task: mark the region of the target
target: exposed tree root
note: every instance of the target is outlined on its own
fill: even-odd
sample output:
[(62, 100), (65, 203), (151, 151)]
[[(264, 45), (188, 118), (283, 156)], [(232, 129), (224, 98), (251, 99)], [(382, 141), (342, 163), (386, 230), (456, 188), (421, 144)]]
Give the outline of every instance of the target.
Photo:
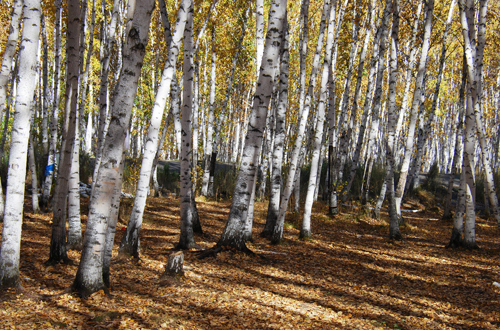
[(233, 251), (231, 252), (239, 251), (251, 256), (261, 256), (250, 250), (245, 244), (242, 249), (238, 250), (235, 249), (228, 246), (223, 247), (223, 246), (216, 245), (213, 247), (205, 250), (199, 251), (198, 259), (203, 259), (211, 256), (216, 257), (218, 253), (225, 251)]

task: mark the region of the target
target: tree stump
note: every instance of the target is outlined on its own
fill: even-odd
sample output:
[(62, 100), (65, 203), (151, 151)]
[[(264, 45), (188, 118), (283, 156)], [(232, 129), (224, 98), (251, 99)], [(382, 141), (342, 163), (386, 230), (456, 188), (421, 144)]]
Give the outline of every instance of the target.
[(184, 255), (182, 251), (171, 253), (168, 259), (167, 263), (165, 266), (165, 271), (163, 275), (162, 274), (162, 278), (169, 277), (184, 276), (183, 264), (184, 260)]

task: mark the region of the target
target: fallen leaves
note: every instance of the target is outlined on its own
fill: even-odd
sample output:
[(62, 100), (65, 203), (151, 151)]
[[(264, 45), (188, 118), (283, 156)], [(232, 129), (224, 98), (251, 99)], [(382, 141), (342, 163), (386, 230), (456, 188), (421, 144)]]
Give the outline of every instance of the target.
[[(0, 297), (1, 328), (28, 329), (36, 328), (69, 329), (106, 328), (117, 329), (328, 329), (336, 328), (357, 329), (492, 329), (500, 327), (500, 289), (491, 283), (500, 281), (500, 245), (494, 223), (479, 219), (478, 233), (482, 249), (473, 251), (444, 249), (451, 231), (449, 223), (428, 221), (430, 214), (414, 214), (403, 229), (408, 244), (388, 243), (386, 222), (366, 217), (354, 222), (358, 215), (337, 216), (334, 221), (317, 213), (323, 211), (319, 203), (313, 216), (313, 239), (305, 241), (297, 239), (297, 231), (292, 227), (285, 230), (284, 243), (275, 246), (258, 237), (265, 220), (265, 203), (257, 203), (253, 240), (248, 246), (266, 258), (224, 250), (215, 257), (199, 260), (193, 251), (185, 251), (185, 276), (178, 279), (175, 285), (162, 286), (160, 278), (172, 248), (177, 243), (179, 231), (178, 200), (170, 198), (154, 198), (148, 202), (148, 219), (141, 232), (141, 260), (117, 259), (117, 245), (114, 252), (111, 268), (111, 297), (101, 291), (94, 294), (87, 300), (61, 293), (72, 284), (76, 271), (80, 252), (70, 251), (69, 256), (76, 265), (43, 266), (48, 254), (51, 216), (29, 214), (30, 232), (23, 232), (21, 270), (23, 285), (31, 294), (11, 292)], [(198, 208), (205, 235), (196, 237), (196, 242), (205, 248), (211, 248), (222, 231), (230, 203), (199, 201)], [(118, 244), (123, 233), (119, 231), (115, 240)]]

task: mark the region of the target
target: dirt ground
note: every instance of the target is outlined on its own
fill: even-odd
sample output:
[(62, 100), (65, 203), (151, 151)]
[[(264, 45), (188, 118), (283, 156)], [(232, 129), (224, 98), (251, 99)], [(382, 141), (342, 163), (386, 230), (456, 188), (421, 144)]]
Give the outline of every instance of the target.
[[(0, 298), (0, 329), (80, 329), (99, 328), (122, 329), (358, 329), (500, 329), (500, 288), (492, 284), (500, 281), (500, 242), (499, 231), (494, 221), (477, 218), (476, 230), (479, 250), (445, 249), (451, 233), (452, 222), (440, 220), (440, 213), (425, 211), (407, 214), (402, 230), (406, 242), (389, 242), (386, 215), (379, 221), (357, 208), (344, 208), (342, 215), (326, 217), (327, 208), (321, 202), (315, 206), (312, 221), (313, 239), (299, 241), (300, 215), (288, 214), (283, 244), (274, 246), (258, 236), (265, 222), (267, 204), (257, 202), (254, 227), (254, 241), (247, 245), (258, 255), (254, 256), (228, 251), (199, 261), (197, 251), (185, 251), (185, 276), (176, 282), (163, 283), (160, 278), (169, 255), (179, 238), (179, 199), (169, 198), (149, 198), (141, 234), (141, 260), (114, 259), (111, 266), (111, 297), (99, 291), (86, 300), (70, 294), (58, 295), (71, 285), (77, 270), (79, 252), (70, 250), (69, 255), (76, 265), (45, 266), (49, 251), (51, 214), (32, 214), (29, 205), (25, 208), (20, 270), (24, 292), (6, 292)], [(196, 237), (197, 244), (205, 248), (213, 247), (223, 230), (230, 206), (229, 202), (206, 201), (198, 199), (198, 208), (204, 233)], [(115, 243), (114, 257), (132, 207), (132, 200), (124, 200)], [(82, 215), (87, 213), (87, 200), (82, 200)], [(407, 207), (426, 209), (421, 205), (413, 204)]]

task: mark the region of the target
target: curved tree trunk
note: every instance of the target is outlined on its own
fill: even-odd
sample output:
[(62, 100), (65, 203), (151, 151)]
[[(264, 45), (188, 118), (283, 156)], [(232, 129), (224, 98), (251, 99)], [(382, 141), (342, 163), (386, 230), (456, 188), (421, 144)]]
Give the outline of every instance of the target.
[[(137, 90), (138, 83), (149, 34), (149, 24), (155, 1), (149, 0), (135, 3), (135, 7), (128, 8), (127, 24), (125, 33), (126, 37), (123, 52), (123, 62), (122, 71), (118, 80), (111, 106), (111, 112), (114, 119), (110, 122), (104, 145), (101, 164), (96, 179), (95, 188), (90, 201), (88, 218), (80, 264), (72, 286), (73, 290), (85, 297), (101, 289), (106, 289), (103, 276), (104, 257), (108, 220), (113, 209), (112, 205), (115, 189), (121, 189), (120, 182), (121, 170), (119, 166), (123, 156), (126, 135), (129, 125), (131, 111)], [(134, 2), (127, 5), (133, 6)]]
[[(311, 105), (311, 100), (313, 96), (314, 89), (316, 82), (316, 78), (320, 62), (320, 57), (323, 47), (323, 42), (327, 20), (330, 14), (331, 7), (330, 0), (325, 0), (319, 29), (317, 46), (313, 60), (308, 90), (304, 101), (303, 108), (299, 108), (299, 122), (297, 130), (297, 135), (289, 164), (289, 168), (287, 182), (283, 193), (281, 197), (279, 215), (273, 233), (273, 237), (272, 241), (276, 243), (280, 243), (283, 233), (283, 228), (285, 220), (285, 216), (287, 209), (289, 200), (293, 189), (293, 185), (296, 174), (301, 169), (298, 166), (299, 157), (303, 149), (302, 143)], [(301, 71), (305, 69), (305, 67), (301, 67)]]
[[(120, 253), (126, 254), (139, 258), (139, 235), (142, 224), (142, 220), (148, 194), (152, 167), (158, 147), (158, 137), (164, 110), (173, 80), (176, 79), (175, 74), (176, 63), (180, 48), (187, 20), (188, 3), (184, 1), (179, 9), (175, 28), (173, 36), (170, 36), (170, 32), (168, 18), (165, 11), (162, 17), (167, 45), (169, 50), (167, 58), (153, 109), (151, 115), (150, 123), (144, 147), (143, 157), (133, 206), (128, 223), (126, 232), (120, 244)], [(164, 4), (160, 4), (164, 8)]]
[(0, 72), (0, 120), (2, 119), (5, 107), (5, 103), (7, 96), (7, 90), (11, 72), (13, 69), (14, 57), (19, 38), (21, 20), (23, 9), (23, 0), (15, 0), (12, 5), (11, 18), (8, 37), (5, 46)]
[(276, 76), (275, 72), (278, 70), (279, 57), (284, 30), (287, 4), (287, 0), (272, 0), (269, 22), (261, 68), (254, 99), (253, 107), (250, 117), (240, 169), (235, 188), (233, 200), (230, 210), (229, 217), (223, 232), (217, 244), (220, 247), (224, 247), (229, 246), (241, 251), (249, 250), (246, 246), (244, 232), (250, 196), (251, 195), (252, 183), (255, 178), (259, 153), (261, 148), (263, 137), (263, 133), (266, 121), (268, 108), (272, 92), (273, 80)]
[(415, 129), (420, 106), (424, 99), (424, 91), (426, 82), (425, 75), (430, 44), (434, 6), (434, 0), (430, 0), (426, 2), (426, 16), (424, 30), (423, 42), (415, 85), (415, 89), (410, 116), (409, 125), (406, 139), (404, 160), (400, 171), (400, 175), (395, 194), (397, 211), (399, 216), (401, 215), (400, 207), (406, 185), (411, 158), (413, 154), (413, 150), (415, 137)]
[(25, 9), (24, 14), (24, 25), (19, 55), (19, 67), (18, 80), (19, 84), (17, 88), (14, 118), (12, 125), (11, 142), (7, 179), (5, 213), (3, 221), (2, 240), (0, 248), (0, 290), (8, 288), (21, 288), (21, 283), (19, 271), (21, 238), (26, 170), (28, 141), (30, 133), (31, 110), (36, 88), (37, 79), (33, 79), (36, 75), (36, 63), (38, 50), (41, 19), (41, 8), (39, 0), (24, 0)]

